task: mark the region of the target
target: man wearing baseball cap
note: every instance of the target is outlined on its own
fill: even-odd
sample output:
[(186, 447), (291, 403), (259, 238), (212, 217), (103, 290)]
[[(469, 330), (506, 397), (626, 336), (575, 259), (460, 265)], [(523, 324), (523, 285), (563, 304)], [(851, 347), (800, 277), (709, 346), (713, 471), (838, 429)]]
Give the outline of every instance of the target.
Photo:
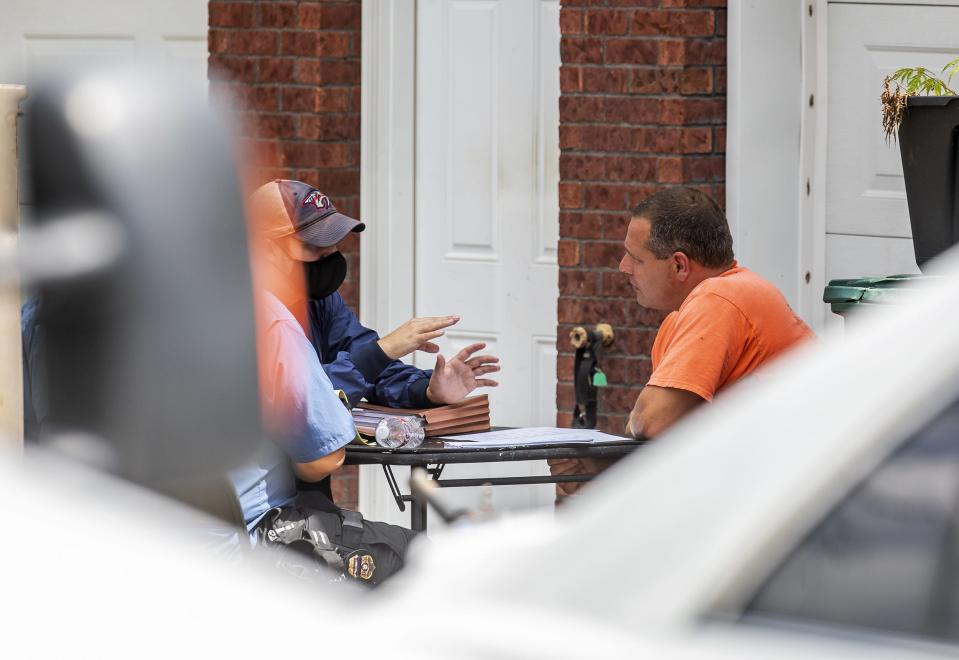
[(402, 568), (413, 532), (387, 523), (364, 520), (359, 513), (336, 507), (327, 477), (344, 463), (345, 447), (356, 435), (352, 417), (334, 390), (343, 390), (353, 403), (364, 396), (396, 405), (415, 405), (432, 400), (427, 392), (436, 380), (439, 395), (455, 396), (476, 386), (476, 374), (464, 364), (472, 381), (454, 371), (447, 380), (396, 362), (388, 356), (405, 342), (427, 342), (456, 319), (432, 319), (380, 340), (375, 333), (361, 326), (336, 292), (346, 275), (346, 263), (335, 245), (351, 232), (363, 230), (363, 224), (337, 212), (327, 197), (305, 183), (280, 180), (261, 186), (249, 200), (257, 320), (257, 348), (264, 427), (273, 441), (258, 457), (230, 474), (251, 541), (269, 546), (306, 520), (310, 529), (319, 529), (334, 544), (348, 576), (376, 585)]
[[(298, 317), (335, 388), (343, 390), (353, 405), (363, 398), (392, 407), (415, 408), (452, 403), (461, 400), (477, 387), (496, 386), (498, 382), (482, 377), (499, 369), (498, 358), (491, 355), (473, 356), (486, 345), (479, 342), (466, 347), (448, 361), (439, 352), (439, 347), (431, 341), (443, 334), (443, 329), (458, 322), (459, 316), (413, 318), (382, 338), (361, 324), (336, 291), (346, 278), (347, 262), (336, 247), (350, 232), (363, 232), (365, 225), (337, 211), (328, 197), (314, 187), (300, 181), (274, 180), (258, 188), (253, 194), (250, 208), (253, 231), (268, 239), (273, 266), (289, 276), (289, 288), (277, 296)], [(416, 350), (438, 354), (434, 370), (420, 370), (398, 360)], [(299, 292), (305, 280), (305, 295)]]

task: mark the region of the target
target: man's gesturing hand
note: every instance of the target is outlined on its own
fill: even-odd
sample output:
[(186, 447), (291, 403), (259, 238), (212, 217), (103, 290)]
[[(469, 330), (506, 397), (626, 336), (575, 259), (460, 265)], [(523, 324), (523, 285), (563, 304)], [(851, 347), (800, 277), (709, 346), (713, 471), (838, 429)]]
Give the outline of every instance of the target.
[(426, 392), (428, 398), (435, 404), (448, 404), (457, 402), (467, 396), (470, 392), (479, 387), (494, 387), (498, 385), (497, 381), (479, 377), (500, 370), (498, 358), (492, 355), (470, 356), (485, 347), (486, 343), (475, 343), (464, 348), (447, 362), (442, 355), (437, 355), (436, 364)]
[(440, 347), (431, 341), (444, 334), (442, 329), (451, 326), (459, 321), (459, 316), (448, 316), (446, 317), (432, 317), (412, 318), (395, 330), (379, 340), (378, 344), (385, 354), (392, 359), (397, 359), (409, 354), (416, 350), (422, 350), (429, 353), (437, 353)]

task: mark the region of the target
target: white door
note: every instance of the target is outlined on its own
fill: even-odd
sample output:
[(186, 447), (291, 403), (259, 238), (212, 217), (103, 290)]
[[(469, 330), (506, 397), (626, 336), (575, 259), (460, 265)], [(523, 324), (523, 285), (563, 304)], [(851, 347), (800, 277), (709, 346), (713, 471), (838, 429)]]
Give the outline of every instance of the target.
[[(25, 84), (29, 95), (33, 80), (47, 69), (70, 69), (78, 67), (161, 60), (182, 71), (184, 76), (198, 85), (207, 85), (207, 0), (157, 0), (149, 2), (122, 0), (3, 0), (0, 10), (0, 84)], [(30, 199), (23, 194), (27, 189), (22, 160), (20, 181), (22, 212), (28, 215)], [(26, 121), (27, 117), (19, 122), (21, 136)]]
[[(826, 279), (918, 272), (914, 255), (898, 144), (886, 144), (882, 130), (879, 97), (882, 78), (903, 66), (922, 66), (936, 71), (959, 54), (959, 2), (935, 6), (883, 3), (870, 4), (833, 2), (829, 3), (829, 73), (826, 226)], [(831, 325), (838, 322), (826, 305), (824, 312)]]
[[(469, 343), (482, 341), (503, 361), (499, 387), (489, 391), (493, 425), (507, 426), (555, 425), (558, 203), (559, 2), (552, 0), (420, 0), (417, 7), (417, 90), (416, 111), (415, 306), (417, 315), (460, 314), (462, 320), (439, 342), (448, 356)], [(481, 492), (474, 489), (446, 492), (465, 505), (485, 505), (497, 510), (553, 503), (553, 485), (499, 487)], [(449, 466), (444, 477), (525, 475), (549, 473), (545, 461), (491, 466)], [(432, 366), (431, 356), (418, 356), (421, 366)]]
[[(555, 425), (558, 203), (559, 0), (418, 0), (414, 3), (395, 0), (376, 7), (364, 7), (366, 36), (389, 54), (368, 57), (364, 97), (379, 113), (371, 123), (364, 172), (369, 188), (383, 191), (369, 197), (370, 233), (378, 231), (381, 247), (364, 257), (364, 281), (377, 284), (368, 297), (366, 319), (380, 326), (397, 323), (388, 302), (408, 304), (415, 315), (459, 314), (463, 319), (439, 342), (447, 356), (468, 344), (482, 340), (502, 360), (501, 387), (489, 390), (493, 425)], [(460, 505), (500, 511), (553, 504), (553, 485), (458, 489), (443, 491)], [(368, 517), (409, 524), (409, 514), (399, 515), (378, 468), (361, 471), (361, 508)], [(542, 462), (446, 467), (442, 477), (454, 478), (546, 474), (549, 468)], [(434, 357), (420, 353), (414, 357), (416, 366), (432, 368)], [(415, 101), (407, 96), (403, 81), (415, 79)], [(404, 489), (409, 471), (397, 468), (397, 478)], [(402, 45), (415, 24), (416, 44)], [(407, 189), (405, 162), (416, 173)], [(411, 260), (403, 256), (408, 238), (412, 238)], [(412, 119), (405, 131), (402, 123), (407, 108)], [(409, 198), (409, 223), (403, 208)], [(404, 303), (411, 287), (413, 300)], [(411, 128), (415, 138), (406, 141)]]

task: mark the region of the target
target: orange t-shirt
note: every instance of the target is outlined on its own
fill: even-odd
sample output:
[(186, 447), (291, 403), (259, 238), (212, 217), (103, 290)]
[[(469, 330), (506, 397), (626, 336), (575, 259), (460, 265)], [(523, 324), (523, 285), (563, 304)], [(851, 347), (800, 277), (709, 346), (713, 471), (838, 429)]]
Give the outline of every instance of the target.
[(659, 330), (652, 349), (652, 375), (647, 384), (690, 391), (710, 402), (716, 392), (744, 377), (795, 344), (815, 336), (806, 324), (796, 316), (783, 296), (774, 285), (734, 262), (733, 267), (717, 276), (706, 279), (693, 289), (678, 309), (667, 316)]

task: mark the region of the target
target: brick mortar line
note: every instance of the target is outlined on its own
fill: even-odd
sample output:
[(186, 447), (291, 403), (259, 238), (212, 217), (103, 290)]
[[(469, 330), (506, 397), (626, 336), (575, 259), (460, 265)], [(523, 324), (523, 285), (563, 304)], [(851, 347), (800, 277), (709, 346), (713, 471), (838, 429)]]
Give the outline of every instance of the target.
[(710, 34), (683, 35), (679, 34), (638, 34), (630, 32), (623, 34), (601, 33), (566, 33), (561, 35), (561, 42), (568, 40), (572, 41), (591, 40), (606, 42), (610, 40), (656, 42), (674, 42), (678, 41), (689, 42), (708, 42), (724, 40), (728, 39), (728, 34), (721, 34), (714, 31)]
[[(681, 37), (616, 37), (611, 36), (595, 39), (603, 49), (603, 55), (607, 53), (606, 48), (611, 41), (624, 41), (632, 43), (644, 43), (657, 45), (678, 43), (710, 46), (729, 41), (728, 37), (722, 36), (696, 37), (689, 39), (685, 39)], [(592, 60), (581, 62), (574, 60), (561, 60), (560, 64), (567, 64), (571, 66), (604, 66)], [(608, 66), (620, 67), (627, 66), (656, 66), (645, 62), (610, 62)], [(682, 64), (667, 64), (663, 66), (673, 67), (696, 66), (696, 65), (709, 66), (710, 62), (686, 62)], [(564, 43), (577, 43), (575, 42), (567, 42), (565, 38), (559, 44), (561, 49)], [(249, 28), (237, 28), (241, 29), (251, 29)]]
[(625, 63), (621, 62), (609, 63), (562, 61), (560, 67), (603, 70), (611, 69), (624, 71), (637, 70), (650, 70), (683, 71), (691, 69), (708, 68), (725, 68), (729, 65), (726, 61), (720, 62), (714, 62), (710, 61), (681, 64), (660, 65), (645, 63)]
[[(723, 153), (716, 153), (704, 152), (658, 155), (654, 155), (646, 156), (639, 152), (630, 152), (638, 154), (633, 159), (648, 160), (657, 160), (663, 158), (675, 158), (687, 160), (712, 158), (721, 156)], [(612, 179), (585, 179), (576, 178), (572, 179), (561, 179), (559, 183), (587, 183), (606, 182), (616, 184), (621, 184), (622, 180)], [(560, 155), (579, 156), (587, 156), (591, 158), (604, 158), (606, 155), (595, 155), (591, 153), (572, 150), (563, 150)], [(609, 158), (623, 158), (620, 156), (609, 154)], [(637, 183), (644, 183), (640, 181)]]
[[(580, 183), (591, 186), (613, 186), (617, 187), (638, 186), (676, 185), (711, 183), (715, 183), (714, 178), (707, 181), (688, 181), (678, 182), (654, 180), (636, 180), (632, 183), (624, 183), (620, 180), (613, 180), (605, 179), (601, 180), (591, 179), (589, 180), (575, 180), (576, 183)], [(564, 207), (560, 210), (577, 210)], [(610, 209), (602, 209), (608, 211)]]
[[(659, 331), (660, 326), (643, 325), (641, 326), (627, 326), (618, 328), (621, 330), (638, 330)], [(629, 359), (648, 359), (648, 355), (643, 353), (632, 356), (623, 356)], [(557, 327), (571, 329), (582, 324), (578, 323), (565, 323)], [(574, 355), (575, 351), (572, 349), (564, 349), (559, 353), (562, 354)], [(614, 331), (618, 327), (614, 325)]]
[[(643, 72), (650, 71), (681, 72), (701, 70), (727, 70), (729, 66), (725, 63), (707, 64), (692, 64), (679, 67), (648, 65), (592, 65), (588, 65), (569, 63), (561, 65), (561, 69), (575, 70), (577, 68), (582, 72), (601, 71), (612, 69), (623, 71), (634, 71)], [(588, 92), (576, 91), (570, 94), (590, 93)]]
[[(645, 353), (641, 353), (639, 354), (617, 354), (612, 356), (626, 361), (641, 362), (647, 362), (651, 360), (650, 356)], [(575, 350), (571, 348), (565, 348), (557, 354), (559, 355), (568, 356), (575, 356)], [(658, 328), (649, 328), (652, 330), (658, 330)], [(559, 381), (562, 382), (574, 382), (571, 380), (569, 381)]]
[(352, 85), (342, 84), (330, 85), (293, 83), (266, 81), (249, 82), (235, 81), (230, 81), (215, 78), (209, 81), (220, 84), (227, 84), (248, 87), (275, 87), (279, 89), (354, 89), (360, 87), (360, 85)]
[[(637, 158), (647, 158), (651, 159), (666, 158), (700, 158), (712, 155), (720, 155), (726, 152), (713, 150), (705, 151), (626, 151), (628, 152), (616, 151), (598, 152), (595, 150), (584, 150), (568, 147), (564, 147), (560, 151), (561, 155), (568, 155), (598, 157), (607, 155), (613, 157), (618, 157), (621, 155), (631, 155)], [(561, 179), (560, 182), (577, 182), (582, 181), (579, 179)], [(706, 127), (693, 127), (696, 128), (708, 128)]]
[[(604, 213), (618, 213), (618, 211), (611, 211), (607, 209), (600, 209), (591, 207), (586, 209), (562, 209), (574, 212)], [(669, 184), (672, 185), (679, 186), (686, 185), (690, 187), (704, 186), (705, 182), (687, 182), (684, 184), (681, 183), (677, 184)], [(579, 242), (586, 239), (578, 239), (574, 237), (561, 237), (561, 240), (566, 240)], [(629, 212), (629, 209), (625, 209), (623, 213)]]
[(267, 32), (281, 34), (339, 34), (348, 35), (351, 37), (361, 35), (361, 28), (343, 28), (338, 27), (328, 28), (277, 27), (260, 25), (254, 26), (242, 26), (215, 24), (207, 23), (208, 30), (215, 30), (232, 32), (265, 33)]
[(613, 128), (636, 129), (656, 129), (665, 130), (674, 129), (678, 130), (689, 129), (711, 129), (724, 127), (721, 125), (706, 123), (682, 124), (644, 123), (635, 123), (635, 124), (620, 122), (599, 123), (593, 122), (563, 122), (560, 126), (573, 126), (585, 128), (592, 127), (606, 129)]
[[(715, 155), (722, 155), (726, 153), (725, 151), (699, 151), (678, 153), (670, 151), (651, 152), (641, 151), (643, 152), (633, 151), (625, 152), (619, 151), (614, 152), (604, 152), (608, 155), (613, 156), (659, 157), (678, 157), (682, 156), (701, 157)], [(578, 155), (595, 154), (595, 152), (580, 151), (573, 149), (564, 148), (561, 152), (563, 154)], [(563, 179), (559, 183), (579, 183), (578, 179)]]
[[(626, 302), (633, 301), (633, 298), (620, 297), (614, 296), (604, 296), (596, 294), (587, 296), (578, 296), (566, 293), (561, 293), (560, 298), (564, 300), (573, 301), (583, 301), (594, 300), (606, 302), (611, 301), (621, 301)], [(654, 326), (627, 326), (630, 328), (642, 329), (643, 328), (651, 328)]]
[(282, 59), (294, 61), (303, 60), (325, 62), (348, 63), (360, 63), (360, 59), (352, 57), (329, 56), (272, 54), (249, 54), (240, 52), (228, 51), (209, 53), (209, 57), (224, 57), (240, 59), (251, 60), (258, 63), (264, 60), (273, 60)]
[(567, 121), (562, 124), (565, 126), (586, 127), (609, 128), (652, 128), (657, 127), (665, 129), (675, 128), (679, 129), (690, 128), (707, 128), (724, 127), (726, 124), (717, 119), (710, 123), (696, 123), (690, 124), (662, 123), (654, 125), (650, 124), (624, 124), (620, 122), (611, 121), (608, 123), (597, 123), (594, 121), (587, 123), (572, 121)]
[(577, 92), (568, 92), (562, 94), (563, 98), (586, 99), (601, 97), (620, 98), (639, 97), (643, 99), (662, 100), (713, 100), (725, 96), (725, 92), (721, 93), (707, 93), (685, 94), (681, 92), (659, 92), (655, 93), (633, 92), (593, 92), (579, 91)]
[[(251, 115), (273, 117), (281, 116), (298, 117), (308, 113), (287, 111), (263, 111), (261, 112), (244, 110), (238, 111), (230, 111), (234, 114)], [(310, 116), (323, 116), (346, 117), (352, 117), (360, 113), (350, 112), (331, 112), (319, 113), (309, 112)]]
[(560, 69), (566, 68), (572, 70), (614, 69), (619, 70), (628, 70), (678, 72), (699, 69), (707, 69), (727, 66), (727, 63), (709, 62), (674, 64), (665, 64), (661, 65), (644, 63), (608, 63), (608, 64), (589, 62), (561, 61)]
[(672, 94), (648, 94), (641, 92), (584, 92), (580, 93), (564, 93), (563, 98), (588, 99), (637, 99), (659, 101), (715, 101), (724, 100), (727, 95), (725, 92), (718, 94), (698, 94), (694, 95)]
[(316, 84), (298, 83), (279, 81), (270, 81), (262, 80), (253, 82), (235, 81), (229, 81), (222, 79), (214, 79), (210, 82), (225, 83), (233, 85), (240, 85), (248, 87), (273, 87), (287, 89), (303, 89), (307, 90), (314, 89), (354, 89), (360, 87), (360, 85), (355, 85), (339, 83), (326, 85)]
[(291, 54), (286, 52), (264, 53), (257, 53), (234, 50), (226, 50), (224, 51), (208, 52), (208, 56), (221, 56), (242, 57), (250, 59), (261, 59), (265, 58), (276, 59), (322, 59), (340, 61), (345, 62), (360, 61), (360, 56), (349, 55), (345, 56), (341, 55), (329, 55)]
[(301, 56), (286, 56), (256, 55), (256, 56), (239, 53), (211, 53), (208, 57), (221, 58), (228, 58), (250, 60), (256, 64), (261, 64), (264, 60), (277, 59), (304, 60), (333, 63), (359, 63), (361, 60), (347, 59), (343, 58), (319, 57), (305, 55)]

